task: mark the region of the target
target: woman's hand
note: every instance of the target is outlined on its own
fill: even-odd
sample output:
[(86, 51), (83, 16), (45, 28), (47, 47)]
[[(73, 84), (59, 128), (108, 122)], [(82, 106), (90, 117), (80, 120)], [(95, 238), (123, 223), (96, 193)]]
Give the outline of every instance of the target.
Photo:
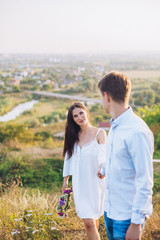
[(63, 194), (65, 189), (66, 190), (68, 186), (68, 181), (69, 177), (64, 177), (64, 180), (62, 188), (62, 192)]

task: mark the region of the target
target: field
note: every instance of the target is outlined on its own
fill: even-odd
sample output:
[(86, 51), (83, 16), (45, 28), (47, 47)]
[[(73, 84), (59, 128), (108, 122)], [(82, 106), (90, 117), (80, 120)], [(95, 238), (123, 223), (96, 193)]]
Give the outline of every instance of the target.
[(132, 79), (136, 78), (143, 79), (148, 79), (146, 78), (151, 79), (160, 78), (160, 72), (158, 69), (157, 71), (153, 70), (147, 70), (149, 71), (143, 70), (145, 71), (139, 70), (133, 70), (135, 71), (131, 70), (133, 71), (124, 71), (126, 75), (130, 77)]
[[(43, 162), (53, 162), (52, 170), (57, 170), (56, 167), (61, 170), (60, 172), (55, 171), (59, 176), (59, 187), (57, 185), (51, 188), (49, 192), (46, 192), (47, 184), (50, 184), (49, 179), (44, 180), (44, 186), (43, 190), (27, 188), (21, 187), (21, 181), (19, 178), (15, 179), (4, 186), (0, 186), (1, 192), (0, 211), (1, 215), (0, 222), (0, 239), (14, 239), (18, 240), (23, 239), (67, 239), (78, 239), (82, 240), (86, 239), (85, 231), (83, 222), (76, 216), (73, 201), (72, 204), (72, 209), (68, 213), (68, 217), (62, 219), (57, 215), (56, 210), (61, 192), (62, 180), (61, 176), (62, 167), (62, 160), (57, 160), (57, 167), (55, 165), (53, 160), (43, 159)], [(159, 193), (160, 189), (160, 166), (157, 162), (154, 165), (154, 179), (155, 183), (153, 201), (154, 207), (154, 211), (151, 217), (147, 220), (142, 240), (158, 240), (160, 236), (160, 228), (159, 224), (160, 220), (160, 208), (159, 201), (160, 197)], [(101, 216), (99, 231), (102, 239), (107, 239), (104, 226), (104, 220)], [(48, 164), (48, 171), (52, 167)], [(40, 173), (42, 174), (41, 170), (39, 169)]]
[[(72, 200), (72, 208), (68, 213), (68, 217), (61, 219), (56, 212), (56, 208), (61, 194), (63, 161), (62, 153), (64, 138), (63, 134), (65, 129), (66, 113), (72, 101), (66, 101), (52, 98), (36, 97), (39, 102), (34, 105), (33, 109), (22, 114), (14, 120), (4, 123), (0, 123), (0, 221), (0, 239), (10, 240), (11, 239), (20, 240), (35, 239), (39, 240), (56, 239), (63, 240), (78, 239), (82, 240), (86, 239), (85, 229), (82, 220), (79, 219), (75, 213), (74, 204)], [(154, 211), (151, 217), (147, 220), (143, 236), (143, 240), (156, 240), (160, 239), (160, 228), (159, 224), (160, 220), (160, 163), (154, 163), (154, 180), (153, 197)], [(132, 98), (140, 103), (139, 92), (153, 90), (158, 82), (159, 85), (160, 71), (125, 71), (131, 77), (134, 96)], [(154, 133), (155, 137), (155, 149), (154, 158), (160, 159), (160, 136), (159, 132), (160, 112), (160, 105), (155, 105), (149, 108), (142, 107), (138, 113), (138, 108), (134, 108), (137, 114), (141, 114)], [(3, 114), (9, 111), (16, 105), (22, 102), (28, 101), (34, 98), (31, 94), (13, 93), (11, 94), (7, 93), (0, 96), (2, 104), (0, 106), (0, 113)], [(88, 105), (91, 123), (97, 127), (100, 121), (110, 121), (110, 116), (105, 114), (102, 108), (99, 104)], [(99, 230), (102, 240), (107, 239), (105, 230), (103, 217), (101, 217)], [(87, 91), (79, 94), (95, 98), (100, 98), (99, 92)], [(150, 101), (148, 107), (152, 103), (152, 98), (147, 99), (147, 95), (143, 92), (144, 101)], [(154, 94), (158, 95), (158, 87)], [(74, 90), (72, 94), (77, 94)]]

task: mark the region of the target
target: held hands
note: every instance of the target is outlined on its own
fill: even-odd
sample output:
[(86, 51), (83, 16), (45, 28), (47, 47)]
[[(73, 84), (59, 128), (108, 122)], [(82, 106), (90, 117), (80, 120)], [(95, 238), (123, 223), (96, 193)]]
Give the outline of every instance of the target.
[(100, 169), (97, 174), (97, 176), (101, 179), (105, 178), (104, 177), (100, 172)]
[(131, 223), (127, 231), (125, 236), (125, 240), (140, 240), (141, 238), (141, 224), (137, 224)]
[(101, 179), (105, 178), (104, 177), (100, 172), (101, 168), (102, 170), (103, 165), (102, 163), (99, 167), (99, 172), (98, 170), (97, 176)]

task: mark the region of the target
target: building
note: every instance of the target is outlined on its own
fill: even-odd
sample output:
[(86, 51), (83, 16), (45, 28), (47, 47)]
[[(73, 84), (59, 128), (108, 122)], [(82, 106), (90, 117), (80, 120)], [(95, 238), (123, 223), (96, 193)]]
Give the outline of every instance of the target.
[(98, 125), (98, 127), (104, 129), (105, 131), (109, 131), (110, 127), (111, 127), (111, 123), (109, 122), (99, 122)]
[(17, 84), (17, 86), (20, 85), (20, 80), (19, 80), (15, 78), (11, 79), (11, 83), (10, 81), (11, 85), (12, 85), (16, 86)]

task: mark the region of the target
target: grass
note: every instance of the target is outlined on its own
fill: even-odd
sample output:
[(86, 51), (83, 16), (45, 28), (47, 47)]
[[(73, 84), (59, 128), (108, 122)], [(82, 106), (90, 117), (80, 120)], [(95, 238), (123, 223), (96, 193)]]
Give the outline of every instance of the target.
[(153, 200), (153, 204), (154, 210), (152, 215), (146, 222), (146, 226), (145, 226), (143, 235), (142, 240), (159, 240), (160, 238), (160, 224), (159, 226), (160, 220), (160, 193), (159, 193), (155, 195), (154, 194)]
[[(68, 217), (62, 219), (57, 215), (56, 208), (58, 204), (59, 198), (61, 194), (58, 189), (49, 193), (43, 193), (37, 189), (35, 190), (28, 189), (21, 187), (21, 183), (20, 179), (16, 179), (6, 185), (0, 185), (0, 212), (1, 216), (0, 221), (0, 239), (11, 240), (9, 239), (22, 240), (30, 239), (41, 240), (51, 240), (49, 239), (70, 240), (74, 239), (85, 240), (86, 238), (86, 234), (84, 225), (82, 220), (78, 218), (75, 212), (74, 206), (72, 201), (72, 209), (68, 213)], [(158, 240), (160, 236), (160, 228), (159, 224), (160, 220), (160, 194), (158, 193), (153, 196), (154, 210), (152, 216), (147, 220), (143, 235), (142, 240)], [(104, 220), (103, 215), (100, 219), (100, 223), (99, 232), (102, 240), (107, 240), (104, 224)]]
[(142, 79), (147, 78), (145, 79), (149, 78), (148, 79), (156, 78), (160, 77), (160, 72), (158, 69), (157, 71), (153, 70), (134, 70), (129, 71), (125, 71), (125, 74), (131, 78), (138, 78)]
[[(37, 159), (25, 158), (21, 161), (17, 159), (7, 159), (10, 161), (5, 165), (8, 170), (6, 172), (2, 171), (7, 183), (7, 178), (15, 176), (15, 174), (20, 175), (24, 185), (22, 188), (20, 179), (14, 179), (6, 184), (0, 185), (0, 239), (10, 240), (8, 239), (22, 240), (28, 239), (47, 240), (51, 239), (68, 240), (77, 239), (82, 240), (86, 239), (86, 234), (83, 222), (75, 213), (74, 205), (72, 201), (72, 208), (68, 214), (68, 217), (62, 219), (57, 216), (56, 209), (61, 194), (62, 178), (62, 171), (63, 163), (62, 158), (55, 157), (53, 158), (41, 158)], [(159, 240), (160, 228), (159, 224), (160, 220), (160, 170), (160, 163), (154, 163), (154, 195), (153, 197), (154, 211), (149, 220), (147, 220), (142, 240)], [(100, 219), (100, 224), (99, 231), (102, 240), (107, 240), (103, 216)], [(1, 161), (6, 158), (5, 151), (1, 156)]]
[(7, 113), (13, 109), (13, 108), (21, 103), (25, 102), (27, 100), (26, 97), (16, 93), (17, 94), (13, 93), (12, 95), (8, 94), (1, 95), (0, 98), (0, 115), (3, 115)]
[[(62, 176), (63, 160), (61, 156), (62, 150), (63, 139), (54, 139), (53, 133), (64, 131), (64, 125), (65, 121), (59, 122), (45, 126), (42, 126), (38, 119), (43, 116), (48, 115), (52, 112), (61, 110), (65, 112), (70, 104), (67, 100), (66, 104), (63, 100), (50, 99), (43, 99), (28, 113), (21, 115), (11, 123), (16, 123), (23, 124), (30, 120), (30, 125), (34, 126), (28, 129), (34, 134), (38, 134), (39, 139), (32, 142), (23, 142), (18, 139), (10, 140), (9, 145), (5, 147), (0, 146), (0, 178), (4, 181), (0, 181), (0, 238), (5, 240), (14, 239), (20, 240), (27, 239), (79, 239), (81, 240), (86, 239), (85, 229), (82, 220), (76, 216), (73, 202), (71, 211), (68, 214), (68, 218), (61, 219), (57, 216), (56, 209), (58, 202), (63, 179)], [(154, 206), (154, 211), (150, 219), (147, 221), (143, 236), (143, 240), (160, 239), (160, 229), (159, 225), (160, 219), (160, 163), (154, 163), (154, 186), (153, 190), (154, 194), (153, 200)], [(103, 109), (97, 105), (89, 106), (92, 122), (95, 126), (98, 121), (96, 118), (100, 121), (105, 119), (106, 115), (103, 113)], [(100, 226), (99, 231), (102, 239), (107, 239), (104, 224), (103, 216), (100, 220)], [(44, 134), (49, 133), (49, 137), (43, 139)], [(159, 152), (156, 152), (156, 157), (159, 158)], [(20, 175), (20, 179), (14, 178)], [(23, 186), (19, 186), (22, 180)], [(1, 125), (1, 130), (5, 123)], [(9, 181), (8, 185), (5, 184)]]
[[(4, 149), (1, 153), (1, 175), (5, 181), (5, 185), (3, 181), (0, 186), (0, 239), (10, 240), (11, 239), (19, 240), (32, 239), (40, 239), (44, 240), (51, 239), (67, 240), (76, 239), (82, 240), (86, 239), (86, 235), (83, 221), (76, 216), (73, 201), (71, 210), (68, 214), (68, 217), (63, 219), (59, 218), (56, 212), (56, 207), (58, 203), (63, 179), (62, 176), (63, 160), (59, 157), (59, 153), (53, 157), (33, 159), (27, 155), (22, 158), (17, 157), (11, 159)], [(160, 216), (160, 171), (160, 163), (154, 163), (154, 195), (153, 199), (154, 207), (154, 211), (149, 220), (147, 220), (143, 236), (143, 240), (152, 240), (159, 239), (160, 227), (159, 228)], [(100, 226), (99, 231), (102, 240), (107, 240), (105, 229), (103, 215), (100, 219)], [(14, 175), (20, 175), (21, 178), (15, 179)], [(6, 181), (11, 178), (14, 180), (8, 182), (8, 181)], [(23, 187), (19, 185), (23, 182)]]
[(32, 160), (27, 158), (27, 156), (23, 157), (19, 156), (20, 157), (5, 158), (5, 160), (1, 160), (0, 171), (1, 180), (2, 178), (4, 184), (10, 179), (14, 178), (16, 176), (20, 176), (25, 187), (35, 188), (39, 187), (41, 189), (52, 189), (56, 186), (60, 187), (62, 184), (63, 179), (62, 175), (63, 161), (59, 158), (52, 158), (36, 159)]

